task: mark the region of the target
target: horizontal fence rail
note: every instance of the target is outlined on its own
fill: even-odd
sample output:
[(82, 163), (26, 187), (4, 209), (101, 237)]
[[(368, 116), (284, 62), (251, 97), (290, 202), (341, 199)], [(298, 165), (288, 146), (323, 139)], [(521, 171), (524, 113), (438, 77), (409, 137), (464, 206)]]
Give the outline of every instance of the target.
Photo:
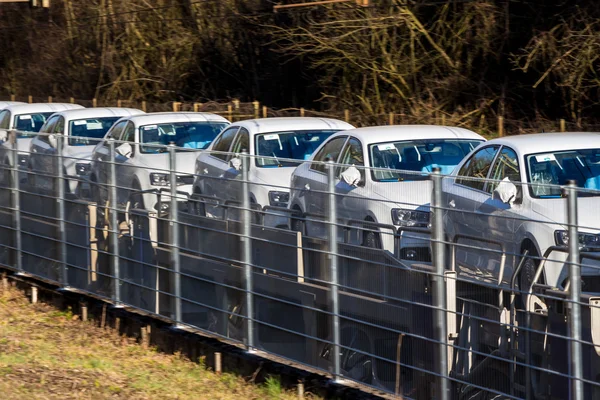
[[(118, 153), (120, 142), (108, 139), (106, 159), (64, 151), (67, 139), (58, 134), (56, 147), (44, 153), (17, 147), (18, 137), (13, 135), (0, 146), (0, 265), (15, 272), (104, 299), (118, 306), (128, 306), (172, 322), (175, 327), (191, 327), (237, 343), (250, 351), (271, 354), (328, 374), (339, 384), (352, 381), (406, 398), (466, 399), (479, 398), (599, 399), (600, 395), (600, 224), (594, 221), (600, 209), (600, 193), (584, 182), (567, 181), (561, 186), (515, 179), (513, 197), (502, 198), (506, 180), (442, 175), (439, 169), (402, 170), (366, 167), (367, 161), (356, 158), (357, 164), (324, 163), (257, 156), (247, 153), (218, 153), (166, 146), (144, 165)], [(91, 164), (74, 171), (74, 164)]]

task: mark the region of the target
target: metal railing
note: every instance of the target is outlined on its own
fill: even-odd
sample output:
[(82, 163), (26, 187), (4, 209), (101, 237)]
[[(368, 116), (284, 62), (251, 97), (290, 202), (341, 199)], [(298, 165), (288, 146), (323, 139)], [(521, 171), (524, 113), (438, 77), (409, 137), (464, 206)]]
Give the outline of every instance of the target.
[[(92, 199), (79, 198), (66, 183), (76, 176), (62, 169), (69, 157), (62, 149), (65, 141), (59, 135), (57, 152), (48, 156), (54, 166), (44, 171), (19, 164), (19, 155), (38, 157), (17, 148), (16, 139), (2, 145), (5, 154), (0, 192), (0, 262), (5, 268), (73, 290), (100, 297), (117, 306), (127, 306), (171, 321), (176, 328), (189, 326), (229, 340), (261, 355), (275, 355), (323, 372), (342, 385), (347, 379), (408, 398), (463, 399), (477, 397), (594, 399), (600, 394), (600, 330), (599, 317), (600, 255), (578, 244), (581, 231), (600, 233), (600, 226), (580, 226), (577, 217), (578, 201), (600, 201), (599, 197), (578, 198), (578, 189), (570, 182), (561, 198), (552, 199), (551, 206), (567, 215), (565, 221), (522, 212), (527, 203), (509, 207), (477, 191), (465, 190), (461, 201), (449, 208), (449, 186), (454, 180), (434, 172), (424, 181), (422, 172), (412, 172), (423, 186), (387, 181), (352, 188), (340, 181), (336, 172), (348, 166), (327, 163), (326, 174), (318, 175), (311, 191), (279, 181), (259, 182), (251, 178), (251, 154), (241, 153), (242, 168), (235, 172), (196, 175), (178, 157), (184, 149), (167, 146), (167, 164), (141, 165), (116, 159), (115, 140), (108, 141), (110, 158), (103, 160), (107, 180), (92, 175), (77, 178), (92, 187)], [(150, 172), (168, 174), (168, 187), (134, 188), (124, 177), (148, 178)], [(290, 208), (260, 202), (260, 192), (291, 190)], [(568, 231), (569, 245), (547, 244), (543, 236), (559, 228)], [(44, 190), (22, 175), (53, 179), (53, 190)], [(181, 174), (195, 175), (194, 187), (177, 182)], [(406, 220), (393, 220), (393, 209), (403, 209)], [(429, 215), (431, 228), (423, 226), (423, 215)], [(292, 218), (302, 222), (298, 231), (293, 230)], [(200, 188), (213, 187), (213, 193), (199, 193)], [(403, 250), (416, 248), (411, 259)], [(303, 204), (308, 207), (297, 211), (292, 204)], [(133, 201), (141, 196), (153, 203)], [(76, 159), (90, 163), (91, 156)]]

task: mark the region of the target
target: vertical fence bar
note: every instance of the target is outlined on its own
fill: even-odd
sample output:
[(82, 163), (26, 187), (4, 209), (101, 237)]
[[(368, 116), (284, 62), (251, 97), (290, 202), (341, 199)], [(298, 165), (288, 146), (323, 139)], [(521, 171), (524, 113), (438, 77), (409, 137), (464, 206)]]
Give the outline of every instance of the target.
[(247, 150), (243, 148), (241, 158), (242, 156), (242, 222), (243, 230), (241, 239), (242, 241), (242, 261), (244, 265), (245, 273), (245, 284), (247, 311), (246, 319), (247, 323), (247, 347), (248, 351), (253, 351), (254, 347), (254, 320), (253, 285), (251, 249), (251, 210), (249, 184), (249, 156)]
[(109, 138), (109, 171), (109, 204), (105, 211), (110, 213), (110, 227), (109, 231), (110, 239), (110, 248), (113, 280), (114, 284), (114, 300), (116, 305), (120, 305), (121, 298), (120, 293), (120, 275), (118, 235), (118, 227), (117, 192), (116, 167), (116, 159), (115, 142), (114, 138)]
[(329, 245), (330, 276), (331, 286), (331, 305), (332, 315), (333, 351), (333, 375), (335, 380), (339, 380), (341, 372), (340, 341), (340, 328), (339, 305), (338, 282), (338, 244), (337, 239), (338, 235), (337, 222), (337, 210), (335, 188), (335, 166), (333, 161), (329, 161), (327, 166), (328, 168), (328, 187), (329, 233), (328, 237)]
[(23, 271), (22, 256), (21, 216), (20, 207), (20, 188), (19, 169), (18, 150), (16, 138), (16, 134), (14, 131), (10, 133), (9, 139), (11, 142), (11, 147), (12, 169), (11, 174), (12, 180), (11, 195), (13, 211), (13, 220), (15, 244), (15, 266), (19, 273)]
[(171, 250), (171, 260), (174, 276), (173, 284), (174, 304), (174, 318), (177, 324), (182, 321), (181, 292), (180, 256), (179, 249), (179, 235), (178, 216), (177, 193), (176, 155), (176, 149), (174, 144), (169, 144), (169, 151), (170, 185), (170, 214), (171, 218), (170, 222)]
[(56, 200), (58, 208), (58, 221), (59, 245), (59, 259), (61, 266), (61, 277), (60, 282), (64, 287), (68, 286), (67, 252), (66, 218), (65, 205), (65, 184), (63, 164), (64, 138), (63, 134), (57, 134), (57, 157), (56, 161), (57, 171), (56, 175), (57, 191), (58, 196), (57, 196)]
[(445, 254), (442, 204), (442, 182), (443, 178), (440, 168), (434, 168), (431, 176), (433, 181), (433, 195), (431, 200), (432, 224), (432, 235), (431, 239), (432, 243), (433, 261), (435, 273), (433, 276), (433, 300), (435, 309), (433, 325), (434, 331), (434, 338), (437, 342), (436, 349), (436, 364), (435, 371), (437, 375), (436, 394), (436, 399), (446, 400), (450, 398), (450, 386), (448, 378), (447, 325), (446, 311), (447, 307), (446, 300), (446, 290), (444, 277), (445, 269)]
[(566, 123), (565, 119), (560, 119), (560, 132), (566, 132)]
[(581, 282), (580, 259), (578, 233), (577, 198), (577, 185), (575, 180), (569, 180), (566, 187), (567, 195), (567, 206), (569, 241), (568, 245), (569, 251), (568, 259), (569, 267), (570, 289), (570, 305), (571, 311), (569, 320), (570, 341), (570, 372), (571, 376), (570, 391), (570, 398), (573, 400), (583, 400), (583, 373), (581, 341), (582, 330), (581, 323), (581, 309), (580, 305), (581, 297)]

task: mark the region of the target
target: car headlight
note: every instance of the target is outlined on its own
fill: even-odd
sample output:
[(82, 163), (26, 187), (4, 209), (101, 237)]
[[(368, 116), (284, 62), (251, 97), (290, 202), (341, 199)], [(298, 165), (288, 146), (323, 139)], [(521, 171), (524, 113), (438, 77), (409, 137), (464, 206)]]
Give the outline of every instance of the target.
[(76, 174), (82, 176), (86, 176), (90, 174), (91, 170), (91, 164), (89, 163), (77, 163), (76, 162), (75, 167)]
[(394, 225), (402, 226), (407, 227), (417, 227), (430, 228), (430, 212), (423, 211), (409, 210), (399, 209), (392, 209), (391, 214), (392, 220)]
[(25, 168), (28, 164), (29, 159), (29, 155), (27, 154), (18, 154), (18, 160), (19, 166), (25, 166)]
[(170, 185), (169, 180), (169, 174), (157, 173), (151, 173), (150, 175), (150, 179), (151, 185), (156, 186), (168, 186)]
[(274, 191), (270, 191), (269, 194), (269, 202), (271, 206), (282, 207), (287, 207), (287, 206), (289, 202), (290, 196), (289, 192)]
[[(579, 233), (578, 235), (579, 245), (585, 247), (596, 248), (600, 248), (600, 235), (596, 234)], [(556, 244), (560, 246), (566, 246), (569, 244), (569, 240), (568, 231), (562, 230), (557, 230), (554, 235)]]

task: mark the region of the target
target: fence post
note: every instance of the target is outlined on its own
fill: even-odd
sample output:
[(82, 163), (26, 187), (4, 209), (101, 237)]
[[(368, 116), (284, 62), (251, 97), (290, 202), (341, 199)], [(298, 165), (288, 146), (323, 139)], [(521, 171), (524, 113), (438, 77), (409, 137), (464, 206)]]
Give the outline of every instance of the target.
[(350, 111), (347, 109), (345, 109), (344, 112), (344, 121), (348, 123), (349, 123), (350, 117)]
[(241, 239), (242, 241), (242, 261), (244, 265), (245, 273), (245, 285), (247, 309), (246, 322), (247, 320), (247, 347), (248, 351), (253, 351), (254, 347), (254, 318), (253, 287), (252, 264), (251, 241), (251, 220), (252, 216), (250, 199), (249, 182), (249, 157), (247, 149), (243, 149), (241, 154), (242, 160), (242, 228), (243, 230)]
[(302, 106), (302, 108), (300, 108), (300, 116), (303, 117), (305, 116), (305, 110)]
[(446, 311), (447, 313), (446, 294), (446, 289), (444, 276), (445, 270), (445, 251), (443, 222), (442, 199), (442, 182), (443, 178), (440, 168), (435, 167), (431, 176), (433, 183), (433, 195), (431, 200), (432, 224), (431, 244), (432, 246), (433, 263), (435, 272), (432, 277), (433, 281), (433, 291), (434, 319), (433, 323), (434, 333), (434, 340), (438, 342), (436, 346), (435, 373), (437, 374), (436, 399), (446, 400), (450, 398), (450, 387), (448, 377), (447, 324)]
[(143, 112), (147, 112), (147, 103), (146, 101), (142, 101), (142, 110)]
[(498, 128), (498, 135), (499, 137), (503, 137), (504, 135), (504, 119), (502, 116), (498, 116), (497, 122)]
[(254, 109), (254, 118), (257, 119), (259, 118), (259, 113), (260, 103), (258, 101), (254, 101), (253, 103)]
[(120, 293), (120, 275), (118, 233), (118, 212), (116, 203), (117, 199), (116, 163), (116, 159), (115, 142), (114, 138), (109, 138), (109, 170), (109, 202), (105, 212), (110, 212), (110, 227), (109, 231), (110, 237), (110, 250), (112, 266), (112, 274), (114, 285), (114, 300), (117, 306), (120, 305), (121, 298)]
[(262, 109), (263, 118), (267, 118), (268, 116), (268, 110), (266, 106), (263, 106)]
[(395, 120), (395, 116), (393, 112), (390, 112), (388, 118), (388, 124), (390, 125), (394, 125)]
[(97, 100), (98, 99), (94, 98), (92, 100), (92, 107), (95, 108), (97, 107)]
[(15, 231), (15, 248), (16, 268), (19, 272), (23, 272), (22, 255), (21, 217), (20, 202), (20, 186), (19, 171), (18, 148), (16, 138), (16, 132), (11, 132), (9, 137), (12, 145), (11, 151), (12, 161), (12, 171), (10, 171), (10, 175), (12, 178), (12, 193), (11, 193), (13, 212), (13, 223)]
[(233, 99), (232, 101), (235, 109), (238, 110), (239, 110), (240, 106), (240, 100), (238, 99)]
[(181, 109), (182, 103), (180, 102), (173, 102), (172, 108), (173, 106), (173, 112), (177, 112), (181, 111)]
[(169, 153), (170, 185), (170, 211), (171, 219), (169, 223), (171, 240), (171, 260), (174, 276), (173, 282), (174, 306), (174, 318), (176, 323), (182, 323), (181, 292), (181, 277), (180, 272), (179, 233), (178, 216), (177, 193), (176, 155), (176, 150), (175, 145), (171, 143), (168, 147)]
[(74, 97), (70, 97), (70, 103), (73, 104), (75, 103), (75, 101)]
[(193, 106), (193, 111), (195, 112), (199, 112), (202, 105), (202, 103), (194, 103)]
[(14, 101), (16, 100), (16, 96), (15, 94), (11, 94), (10, 99), (10, 101)]
[(228, 113), (228, 120), (231, 121), (233, 120), (233, 108), (231, 104), (228, 104), (227, 115)]
[(58, 221), (59, 245), (59, 258), (61, 265), (61, 283), (64, 287), (68, 287), (67, 251), (67, 245), (65, 201), (65, 186), (66, 182), (64, 178), (63, 160), (64, 142), (64, 137), (61, 133), (56, 136), (57, 142), (57, 170), (56, 179), (58, 196), (56, 200), (58, 208)]
[(28, 102), (29, 104), (33, 103), (33, 97), (32, 95), (28, 95)]
[(571, 377), (570, 378), (570, 398), (573, 400), (582, 400), (584, 392), (583, 387), (583, 367), (581, 343), (582, 328), (581, 327), (581, 309), (580, 305), (581, 297), (581, 282), (580, 259), (578, 234), (577, 197), (577, 183), (573, 180), (569, 180), (566, 187), (567, 197), (568, 233), (569, 240), (568, 244), (569, 252), (568, 257), (570, 289), (570, 316), (568, 320), (569, 324), (570, 340), (570, 357), (569, 357)]
[(560, 132), (566, 132), (566, 124), (565, 119), (560, 119)]
[(53, 97), (52, 96), (48, 96), (48, 103), (52, 103), (53, 101)]
[(329, 241), (328, 255), (330, 267), (331, 300), (333, 344), (333, 374), (334, 380), (339, 381), (341, 372), (340, 339), (339, 295), (338, 290), (338, 244), (337, 239), (338, 235), (337, 220), (337, 209), (335, 187), (335, 166), (334, 162), (330, 160), (327, 165), (328, 173), (328, 193), (329, 228), (328, 243)]

